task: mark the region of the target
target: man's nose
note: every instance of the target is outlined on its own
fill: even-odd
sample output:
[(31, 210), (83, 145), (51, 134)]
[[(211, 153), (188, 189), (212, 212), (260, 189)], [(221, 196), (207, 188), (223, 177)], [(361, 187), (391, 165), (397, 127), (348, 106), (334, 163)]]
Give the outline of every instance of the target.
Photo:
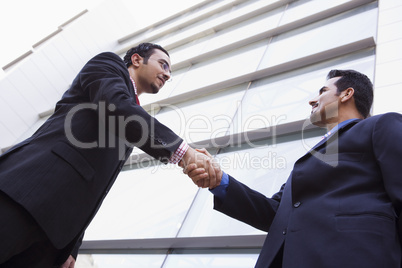
[(315, 98), (309, 101), (309, 105), (312, 106), (314, 106), (317, 102), (317, 97), (315, 97)]
[(172, 77), (171, 76), (170, 72), (165, 72), (163, 75), (163, 77), (165, 81), (170, 81), (168, 80)]

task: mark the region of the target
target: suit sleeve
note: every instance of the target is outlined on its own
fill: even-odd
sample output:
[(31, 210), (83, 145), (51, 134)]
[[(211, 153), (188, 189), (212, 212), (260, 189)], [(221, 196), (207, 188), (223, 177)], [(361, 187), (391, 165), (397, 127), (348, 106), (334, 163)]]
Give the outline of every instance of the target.
[(162, 162), (167, 163), (170, 157), (180, 145), (183, 140), (167, 127), (151, 116), (140, 106), (136, 102), (134, 98), (133, 88), (129, 87), (131, 84), (127, 69), (124, 65), (123, 61), (116, 55), (112, 53), (103, 53), (93, 58), (82, 70), (79, 77), (81, 86), (88, 96), (90, 102), (98, 104), (103, 103), (105, 110), (105, 121), (109, 118), (113, 117), (116, 123), (114, 131), (118, 137), (137, 147)]
[(214, 196), (214, 209), (223, 213), (231, 217), (264, 231), (268, 231), (278, 208), (282, 194), (284, 186), (282, 186), (280, 191), (271, 198), (268, 198), (262, 194), (252, 189), (233, 178), (234, 177), (229, 176), (229, 183), (224, 201)]
[(77, 260), (78, 252), (79, 252), (79, 248), (81, 247), (84, 235), (84, 233), (81, 234), (81, 235), (74, 246), (72, 250), (71, 254), (75, 260)]
[(402, 155), (402, 144), (401, 140), (402, 136), (402, 115), (395, 113), (389, 113), (380, 117), (377, 121), (373, 133), (373, 145), (376, 158), (382, 174), (384, 186), (393, 204), (395, 210), (399, 219), (399, 232), (402, 236)]

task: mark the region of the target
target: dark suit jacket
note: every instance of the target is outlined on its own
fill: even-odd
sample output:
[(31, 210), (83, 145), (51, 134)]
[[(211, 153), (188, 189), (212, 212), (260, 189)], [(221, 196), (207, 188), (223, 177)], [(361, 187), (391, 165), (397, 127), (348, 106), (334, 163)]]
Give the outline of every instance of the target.
[(136, 103), (134, 89), (128, 71), (120, 57), (112, 53), (102, 53), (91, 59), (82, 69), (56, 106), (54, 113), (31, 137), (10, 149), (0, 157), (0, 189), (25, 208), (36, 220), (57, 248), (64, 248), (80, 236), (91, 221), (131, 152), (134, 145), (165, 163), (183, 140), (152, 117)]
[(279, 192), (272, 197), (268, 198), (230, 177), (227, 195), (223, 201), (215, 197), (215, 209), (264, 231), (269, 232), (255, 267), (269, 267), (278, 251), (283, 247), (283, 267), (298, 268), (332, 267), (336, 268), (375, 267), (401, 267), (401, 247), (398, 235), (402, 233), (401, 222), (402, 190), (402, 115), (394, 113), (389, 113), (350, 123), (331, 136), (328, 141), (319, 143), (314, 149), (296, 161), (292, 173)]

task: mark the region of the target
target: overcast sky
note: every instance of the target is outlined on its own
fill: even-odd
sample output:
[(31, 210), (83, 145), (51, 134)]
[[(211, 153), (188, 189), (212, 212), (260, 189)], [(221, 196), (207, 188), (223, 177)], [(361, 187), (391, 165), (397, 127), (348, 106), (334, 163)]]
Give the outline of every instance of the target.
[[(85, 9), (90, 10), (104, 1), (116, 1), (114, 0), (0, 0), (0, 34), (1, 38), (0, 61), (0, 68), (31, 49), (31, 46), (56, 30), (62, 24)], [(120, 0), (127, 6), (128, 10), (135, 10), (141, 4), (141, 9), (147, 12), (136, 12), (135, 18), (137, 19), (138, 29), (167, 17), (202, 1), (203, 0)], [(145, 17), (138, 17), (138, 14), (143, 14)], [(151, 12), (152, 16), (148, 16)]]

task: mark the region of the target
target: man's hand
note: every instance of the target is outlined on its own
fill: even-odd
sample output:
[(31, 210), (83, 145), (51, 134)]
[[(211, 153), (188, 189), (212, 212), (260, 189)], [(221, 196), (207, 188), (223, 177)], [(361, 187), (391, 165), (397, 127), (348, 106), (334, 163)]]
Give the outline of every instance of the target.
[(222, 177), (222, 172), (218, 164), (214, 158), (204, 149), (200, 149), (194, 150), (193, 148), (189, 148), (179, 165), (184, 168), (183, 172), (189, 176), (197, 186), (204, 188), (213, 188), (219, 185)]
[[(216, 184), (214, 185), (210, 184), (208, 188), (212, 189), (220, 185), (222, 177), (223, 174), (219, 164), (218, 163), (208, 151), (204, 148), (201, 149), (196, 149), (196, 151), (197, 151), (204, 154), (208, 157), (210, 158), (211, 162), (215, 172), (216, 180)], [(195, 173), (188, 170), (187, 174), (191, 179), (193, 176), (197, 176), (196, 171)]]
[(70, 255), (64, 264), (59, 267), (62, 268), (74, 268), (75, 266), (75, 261), (74, 257)]

